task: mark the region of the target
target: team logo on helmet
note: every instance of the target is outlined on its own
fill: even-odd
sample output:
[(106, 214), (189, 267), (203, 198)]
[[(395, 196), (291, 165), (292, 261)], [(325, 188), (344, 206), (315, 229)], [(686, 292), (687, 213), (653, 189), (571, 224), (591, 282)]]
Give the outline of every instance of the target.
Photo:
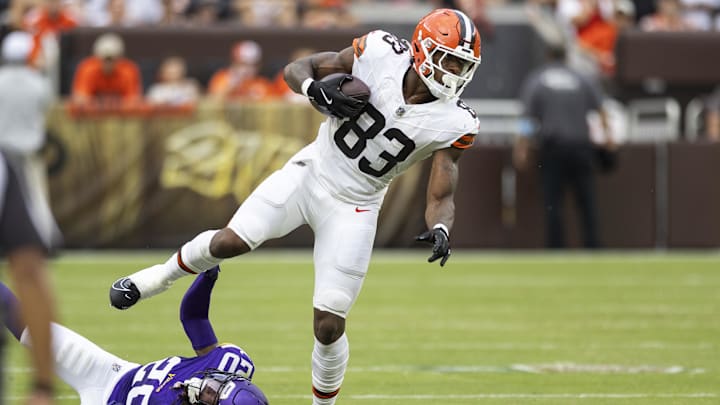
[[(481, 39), (477, 29), (469, 17), (460, 11), (451, 9), (440, 9), (432, 12), (421, 19), (415, 29), (411, 43), (411, 48), (414, 68), (434, 96), (445, 99), (455, 97), (460, 95), (472, 78), (477, 67), (481, 63), (480, 50)], [(451, 61), (460, 65), (459, 71), (453, 72), (447, 68)]]

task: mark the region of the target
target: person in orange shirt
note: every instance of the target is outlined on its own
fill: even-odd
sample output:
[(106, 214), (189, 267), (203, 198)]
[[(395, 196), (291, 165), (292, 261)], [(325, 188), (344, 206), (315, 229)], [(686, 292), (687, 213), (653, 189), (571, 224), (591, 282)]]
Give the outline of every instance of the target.
[(30, 56), (31, 63), (36, 64), (42, 64), (39, 60), (42, 49), (42, 42), (45, 37), (49, 35), (55, 36), (62, 32), (74, 29), (79, 23), (68, 6), (64, 5), (62, 0), (47, 0), (44, 5), (38, 6), (28, 13), (23, 22), (24, 29), (34, 35), (34, 47)]
[(138, 101), (142, 95), (141, 75), (137, 64), (124, 57), (124, 44), (121, 38), (116, 34), (106, 33), (96, 39), (93, 48), (94, 55), (86, 58), (78, 65), (73, 82), (72, 95), (73, 103), (86, 104), (92, 101), (98, 102), (119, 101), (126, 104)]
[(583, 35), (578, 37), (578, 44), (582, 50), (586, 51), (595, 61), (603, 74), (610, 76), (614, 74), (616, 63), (614, 53), (618, 35), (621, 31), (632, 28), (634, 23), (635, 9), (634, 4), (629, 0), (617, 0), (614, 5), (614, 10), (612, 19), (607, 21), (598, 21), (583, 32)]
[(231, 66), (218, 71), (212, 76), (208, 85), (208, 94), (222, 100), (229, 99), (245, 99), (255, 101), (266, 100), (274, 95), (274, 89), (271, 81), (259, 75), (260, 64), (262, 56), (261, 46), (253, 41), (246, 40), (240, 42), (233, 46), (231, 54)]

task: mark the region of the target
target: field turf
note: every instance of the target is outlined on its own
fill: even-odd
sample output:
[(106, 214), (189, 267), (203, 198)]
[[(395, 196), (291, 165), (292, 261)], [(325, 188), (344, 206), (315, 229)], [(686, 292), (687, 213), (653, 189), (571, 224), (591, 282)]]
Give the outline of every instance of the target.
[[(349, 318), (348, 327), (352, 356), (338, 405), (516, 404), (720, 404), (720, 256), (716, 253), (658, 253), (544, 254), (505, 252), (483, 253), (457, 250), (445, 268), (425, 263), (425, 250), (405, 252), (376, 252), (362, 293)], [(267, 250), (225, 262), (214, 293), (210, 316), (220, 340), (238, 344), (251, 354), (257, 366), (255, 382), (263, 388), (273, 405), (310, 404), (310, 352), (312, 347), (311, 302), (313, 277), (310, 251), (291, 252)], [(121, 357), (143, 363), (171, 355), (193, 355), (178, 319), (178, 302), (192, 279), (186, 277), (165, 293), (126, 311), (113, 310), (108, 303), (108, 287), (116, 278), (165, 259), (170, 252), (122, 253), (67, 253), (52, 264), (61, 322)], [(25, 353), (11, 340), (6, 368), (10, 404), (22, 404), (29, 377)], [(78, 397), (68, 386), (60, 385), (58, 404), (78, 404)]]

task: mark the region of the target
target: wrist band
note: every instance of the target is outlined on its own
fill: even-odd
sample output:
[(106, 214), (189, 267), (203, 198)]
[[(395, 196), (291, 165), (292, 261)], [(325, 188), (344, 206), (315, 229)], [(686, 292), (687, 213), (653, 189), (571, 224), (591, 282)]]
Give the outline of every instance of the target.
[(314, 80), (313, 78), (306, 78), (301, 85), (301, 91), (304, 96), (308, 97), (307, 90), (308, 92), (308, 89)]
[(445, 225), (441, 223), (438, 223), (433, 226), (433, 229), (439, 229), (443, 230), (447, 237), (448, 236), (449, 238), (449, 231), (446, 225)]

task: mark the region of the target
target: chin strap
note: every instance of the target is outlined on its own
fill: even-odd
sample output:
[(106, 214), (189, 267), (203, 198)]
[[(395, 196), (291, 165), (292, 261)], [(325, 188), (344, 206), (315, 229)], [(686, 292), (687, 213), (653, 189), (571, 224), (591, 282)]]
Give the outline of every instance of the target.
[(456, 94), (457, 92), (457, 87), (459, 79), (456, 77), (451, 77), (447, 74), (446, 74), (442, 76), (442, 81), (445, 87), (449, 88), (452, 94)]

